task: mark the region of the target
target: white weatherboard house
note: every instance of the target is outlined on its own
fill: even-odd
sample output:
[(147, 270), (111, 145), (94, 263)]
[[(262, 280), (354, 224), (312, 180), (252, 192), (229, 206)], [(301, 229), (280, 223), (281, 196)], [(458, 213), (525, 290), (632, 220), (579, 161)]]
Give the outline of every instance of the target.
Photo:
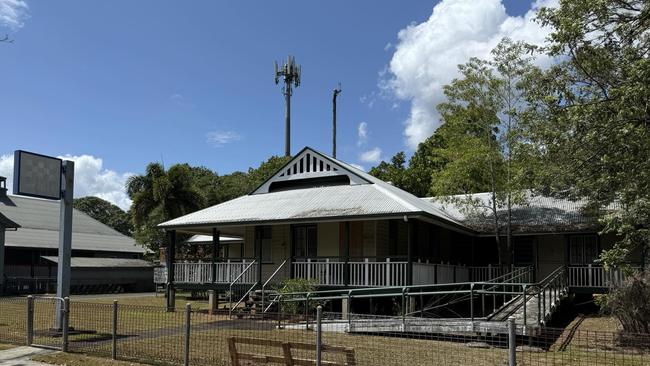
[[(269, 179), (250, 194), (159, 224), (168, 232), (171, 242), (167, 257), (169, 272), (169, 287), (189, 289), (226, 289), (234, 283), (247, 284), (254, 288), (288, 278), (306, 278), (315, 280), (322, 288), (399, 286), (488, 280), (499, 275), (497, 247), (487, 217), (465, 215), (459, 208), (428, 198), (419, 198), (338, 160), (306, 147)], [(602, 268), (593, 264), (600, 251), (613, 245), (614, 237), (598, 235), (598, 222), (592, 217), (582, 212), (583, 203), (530, 195), (528, 204), (516, 207), (513, 214), (514, 266), (534, 266), (534, 277), (542, 278), (561, 266), (567, 266), (570, 284), (575, 290), (602, 291), (606, 286)], [(211, 236), (215, 257), (213, 261), (200, 263), (175, 263), (176, 232)], [(223, 235), (244, 238), (237, 250), (221, 251), (219, 238)], [(486, 200), (485, 193), (474, 198)]]

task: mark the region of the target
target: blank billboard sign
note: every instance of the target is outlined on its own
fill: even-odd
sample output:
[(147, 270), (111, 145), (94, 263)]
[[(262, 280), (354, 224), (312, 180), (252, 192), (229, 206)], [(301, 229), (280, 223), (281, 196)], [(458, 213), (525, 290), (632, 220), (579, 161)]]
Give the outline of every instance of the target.
[(62, 160), (57, 158), (29, 152), (18, 150), (14, 152), (14, 173), (13, 194), (59, 200), (61, 197)]

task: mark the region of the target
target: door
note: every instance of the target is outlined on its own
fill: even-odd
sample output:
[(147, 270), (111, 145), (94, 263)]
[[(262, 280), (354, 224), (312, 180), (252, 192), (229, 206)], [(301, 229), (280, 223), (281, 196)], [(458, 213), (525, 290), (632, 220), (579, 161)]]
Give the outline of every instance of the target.
[(318, 237), (317, 226), (313, 223), (308, 225), (296, 225), (292, 226), (292, 235), (293, 251), (292, 255), (297, 258), (313, 258), (317, 257), (317, 248), (318, 246), (317, 241)]
[(573, 266), (582, 266), (592, 264), (598, 257), (598, 237), (595, 235), (577, 235), (569, 237), (569, 264)]

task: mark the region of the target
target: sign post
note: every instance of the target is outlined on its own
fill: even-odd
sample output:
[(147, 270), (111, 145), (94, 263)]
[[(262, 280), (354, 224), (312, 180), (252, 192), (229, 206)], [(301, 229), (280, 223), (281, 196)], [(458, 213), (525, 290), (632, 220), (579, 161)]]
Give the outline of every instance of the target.
[[(64, 182), (60, 207), (59, 243), (58, 254), (57, 279), (57, 298), (65, 298), (70, 296), (71, 256), (72, 224), (73, 204), (74, 176), (74, 162), (65, 160), (63, 163), (63, 176), (62, 178)], [(62, 309), (58, 309), (57, 314), (56, 329), (62, 329)], [(57, 302), (57, 306), (61, 306), (61, 302)]]
[[(63, 299), (70, 295), (70, 273), (72, 230), (74, 179), (74, 162), (44, 155), (18, 150), (14, 154), (14, 179), (13, 190), (15, 194), (54, 200), (60, 200), (60, 215), (57, 278), (57, 297)], [(64, 331), (63, 304), (59, 301), (57, 307), (55, 329)]]

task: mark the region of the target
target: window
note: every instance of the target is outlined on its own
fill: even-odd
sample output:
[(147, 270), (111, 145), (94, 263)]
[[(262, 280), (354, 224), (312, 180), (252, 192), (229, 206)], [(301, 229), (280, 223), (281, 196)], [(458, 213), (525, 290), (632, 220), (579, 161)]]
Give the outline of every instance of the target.
[(306, 257), (317, 257), (317, 229), (316, 225), (301, 225), (292, 227), (293, 237), (293, 256), (305, 258)]
[(265, 226), (263, 227), (259, 227), (256, 231), (256, 244), (261, 246), (261, 254), (262, 262), (265, 263), (273, 262), (272, 245), (272, 228), (269, 226)]
[(593, 263), (598, 256), (598, 241), (596, 235), (578, 235), (569, 237), (569, 260), (571, 265), (584, 265)]
[(534, 246), (533, 239), (529, 237), (523, 238), (516, 238), (514, 241), (514, 259), (515, 265), (534, 265)]

